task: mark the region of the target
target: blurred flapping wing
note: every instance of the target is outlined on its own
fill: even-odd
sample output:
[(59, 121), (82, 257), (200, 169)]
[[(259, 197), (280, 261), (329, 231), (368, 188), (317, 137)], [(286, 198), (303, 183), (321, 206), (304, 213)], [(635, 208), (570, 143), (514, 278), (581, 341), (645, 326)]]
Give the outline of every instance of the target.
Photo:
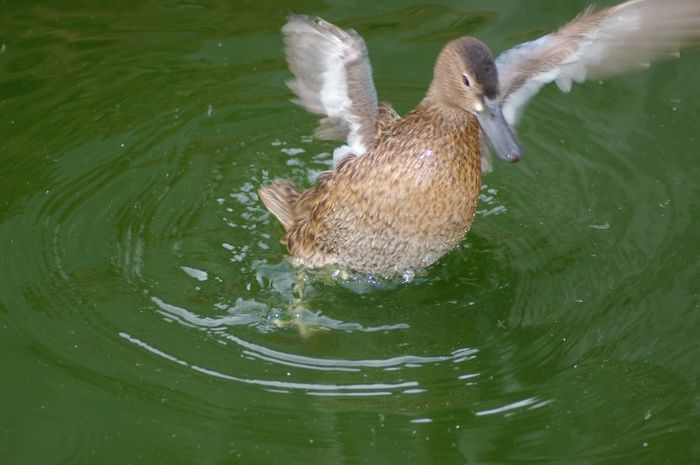
[(350, 153), (359, 156), (364, 154), (373, 146), (377, 131), (378, 103), (367, 49), (363, 40), (354, 30), (345, 31), (321, 19), (291, 14), (283, 30), (289, 67), (295, 78), (287, 83), (298, 98), (295, 102), (315, 114), (324, 115), (316, 132), (316, 136), (322, 139), (346, 140)]
[(555, 82), (562, 92), (569, 92), (573, 82), (582, 82), (588, 79), (602, 79), (618, 74), (648, 67), (653, 60), (678, 57), (682, 47), (700, 44), (700, 0), (633, 0), (613, 7), (597, 10), (590, 8), (558, 31), (535, 40), (521, 44), (501, 54), (496, 61), (499, 75), (501, 100), (505, 117), (511, 125), (515, 125), (528, 101), (547, 83)]

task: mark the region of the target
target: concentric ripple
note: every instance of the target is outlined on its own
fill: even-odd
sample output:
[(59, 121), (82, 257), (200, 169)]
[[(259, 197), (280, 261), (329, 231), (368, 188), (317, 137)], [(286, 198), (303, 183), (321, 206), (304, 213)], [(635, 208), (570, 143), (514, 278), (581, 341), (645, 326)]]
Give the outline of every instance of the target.
[[(349, 299), (374, 301), (383, 293), (431, 281), (430, 277), (421, 272), (416, 282), (387, 281), (366, 276), (331, 272), (311, 273), (293, 268), (283, 259), (284, 253), (271, 234), (263, 231), (277, 226), (258, 200), (254, 187), (268, 180), (264, 172), (259, 179), (246, 180), (225, 195), (216, 194), (216, 187), (211, 190), (212, 201), (197, 212), (190, 208), (194, 229), (201, 213), (217, 217), (222, 231), (211, 231), (212, 241), (168, 232), (179, 231), (178, 224), (189, 215), (180, 211), (166, 213), (171, 216), (161, 224), (151, 220), (163, 214), (157, 210), (172, 204), (167, 198), (181, 188), (174, 184), (162, 195), (140, 196), (141, 209), (147, 211), (150, 224), (143, 224), (141, 216), (125, 209), (121, 239), (117, 246), (120, 268), (127, 279), (142, 286), (146, 303), (166, 321), (206, 332), (208, 344), (227, 347), (228, 357), (237, 357), (237, 365), (218, 368), (193, 359), (191, 354), (175, 352), (136, 333), (119, 331), (121, 338), (166, 360), (210, 376), (276, 390), (302, 390), (311, 395), (367, 396), (397, 394), (418, 394), (426, 391), (421, 367), (430, 367), (431, 373), (444, 363), (447, 378), (440, 383), (464, 384), (463, 379), (479, 375), (469, 371), (469, 362), (477, 356), (479, 350), (457, 346), (434, 347), (429, 354), (412, 353), (409, 344), (394, 352), (383, 350), (381, 358), (362, 358), (363, 350), (329, 352), (327, 357), (310, 356), (299, 353), (298, 341), (313, 343), (318, 340), (341, 342), (369, 347), (405, 337), (402, 333), (411, 332), (411, 319), (399, 312), (393, 320), (387, 317), (355, 320), (357, 312), (334, 314), (335, 301), (327, 301), (329, 294), (340, 289)], [(267, 150), (278, 155), (290, 168), (291, 176), (309, 181), (329, 165), (330, 156), (326, 151), (310, 157), (311, 165), (296, 157), (305, 153), (312, 141), (302, 136), (297, 144), (292, 145), (273, 138)], [(168, 262), (171, 275), (166, 282), (149, 278), (151, 267), (147, 257), (153, 253), (154, 243), (161, 263)], [(214, 182), (224, 179), (230, 182), (230, 175), (220, 175), (217, 168), (213, 173)], [(159, 237), (167, 237), (171, 247), (157, 248)], [(256, 164), (237, 171), (250, 175), (255, 176)], [(484, 203), (493, 205), (495, 190), (490, 188)], [(297, 381), (288, 380), (292, 368)], [(291, 337), (294, 344), (279, 343)], [(153, 238), (149, 239), (144, 232), (149, 231)]]

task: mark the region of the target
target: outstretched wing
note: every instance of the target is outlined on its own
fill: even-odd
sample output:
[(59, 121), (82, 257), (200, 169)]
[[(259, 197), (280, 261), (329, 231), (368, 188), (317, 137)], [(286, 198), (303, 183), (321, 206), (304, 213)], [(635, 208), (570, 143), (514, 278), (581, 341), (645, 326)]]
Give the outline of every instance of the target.
[(378, 103), (367, 50), (363, 39), (353, 30), (346, 31), (319, 18), (312, 19), (306, 15), (289, 15), (283, 30), (289, 67), (295, 78), (287, 83), (298, 98), (295, 102), (314, 114), (324, 115), (316, 134), (318, 138), (346, 140), (349, 147), (349, 152), (355, 155), (363, 155), (373, 146), (377, 131)]
[(700, 44), (700, 0), (632, 0), (617, 6), (596, 11), (590, 8), (557, 32), (542, 37), (536, 40), (521, 44), (501, 54), (496, 61), (499, 77), (501, 98), (505, 117), (512, 126), (516, 124), (527, 102), (547, 83), (555, 82), (563, 92), (568, 92), (574, 81), (579, 83), (589, 79), (601, 79), (617, 74), (648, 67), (653, 60), (678, 57), (681, 47)]

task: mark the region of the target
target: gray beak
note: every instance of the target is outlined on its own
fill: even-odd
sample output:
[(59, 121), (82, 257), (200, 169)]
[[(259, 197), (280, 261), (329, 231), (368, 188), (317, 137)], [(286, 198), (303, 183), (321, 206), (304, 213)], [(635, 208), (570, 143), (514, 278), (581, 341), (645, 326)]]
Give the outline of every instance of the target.
[(522, 151), (518, 140), (504, 116), (501, 110), (499, 101), (486, 98), (484, 100), (484, 106), (481, 110), (475, 112), (477, 119), (491, 149), (496, 153), (499, 158), (509, 162), (516, 162), (520, 160), (522, 156)]

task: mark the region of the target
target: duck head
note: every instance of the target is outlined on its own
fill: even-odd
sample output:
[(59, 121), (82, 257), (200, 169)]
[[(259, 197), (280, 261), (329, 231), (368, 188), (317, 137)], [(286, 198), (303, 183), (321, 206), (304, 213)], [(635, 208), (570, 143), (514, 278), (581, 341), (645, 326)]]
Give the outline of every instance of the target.
[(501, 109), (497, 70), (492, 54), (483, 43), (471, 37), (462, 37), (448, 43), (439, 54), (434, 70), (434, 77), (427, 95), (441, 106), (466, 112), (475, 116), (492, 150), (502, 159), (509, 162), (517, 162), (521, 157), (521, 147), (512, 129), (505, 119)]

